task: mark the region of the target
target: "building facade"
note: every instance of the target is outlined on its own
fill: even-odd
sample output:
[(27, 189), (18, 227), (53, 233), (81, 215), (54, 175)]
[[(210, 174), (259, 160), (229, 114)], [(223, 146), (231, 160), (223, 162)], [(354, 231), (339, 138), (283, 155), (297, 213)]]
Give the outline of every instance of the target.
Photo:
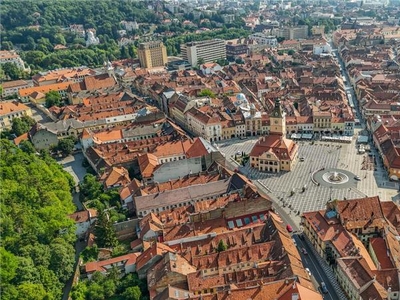
[(167, 53), (165, 45), (160, 41), (150, 41), (152, 42), (140, 43), (138, 50), (138, 55), (140, 62), (141, 67), (146, 68), (160, 67), (165, 65), (167, 62)]
[(188, 61), (192, 66), (196, 66), (199, 64), (210, 62), (213, 62), (219, 59), (226, 59), (226, 52), (225, 41), (220, 39), (213, 39), (215, 40), (210, 40), (186, 43), (181, 45), (181, 52), (183, 59)]
[(286, 132), (287, 132), (286, 125), (285, 115), (280, 104), (280, 100), (276, 100), (275, 107), (270, 116), (270, 134), (266, 136), (261, 137), (254, 146), (250, 154), (250, 166), (264, 172), (273, 172), (275, 173), (283, 171), (291, 171), (297, 160), (298, 154), (298, 145), (291, 140), (285, 138)]
[(5, 129), (10, 129), (12, 125), (12, 120), (15, 118), (19, 118), (23, 116), (27, 116), (32, 117), (32, 113), (31, 109), (27, 106), (21, 103), (14, 101), (16, 102), (4, 102), (0, 104), (0, 132), (4, 130)]
[(19, 55), (14, 51), (10, 51), (2, 50), (4, 51), (0, 51), (0, 64), (10, 63), (14, 64), (20, 69), (24, 71), (29, 71), (30, 69), (25, 67), (25, 65), (23, 61)]

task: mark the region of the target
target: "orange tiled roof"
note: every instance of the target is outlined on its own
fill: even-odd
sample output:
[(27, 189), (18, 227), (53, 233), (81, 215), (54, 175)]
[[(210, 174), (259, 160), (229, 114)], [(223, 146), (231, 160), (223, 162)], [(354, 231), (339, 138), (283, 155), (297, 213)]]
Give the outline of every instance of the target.
[(128, 266), (136, 263), (137, 259), (140, 255), (137, 253), (131, 253), (126, 255), (125, 255), (105, 260), (102, 261), (90, 262), (85, 265), (85, 269), (86, 273), (92, 273), (96, 271), (103, 272), (109, 271), (109, 267), (110, 267), (114, 264), (118, 263), (122, 263), (124, 266)]
[(104, 184), (107, 188), (113, 186), (120, 185), (118, 186), (124, 185), (130, 182), (131, 180), (130, 181), (128, 170), (123, 167), (112, 167), (111, 169), (105, 172), (101, 178), (101, 181), (102, 179)]
[(62, 91), (67, 90), (70, 85), (70, 82), (62, 82), (58, 83), (41, 86), (38, 86), (20, 89), (18, 92), (20, 97), (25, 97), (30, 95), (34, 93), (34, 92), (39, 93), (43, 93), (43, 94), (47, 93), (51, 91)]
[(12, 102), (1, 102), (0, 105), (0, 116), (9, 115), (7, 114), (18, 112), (29, 110), (31, 109), (24, 104), (14, 101)]
[(299, 146), (291, 140), (289, 140), (282, 136), (272, 134), (267, 136), (261, 137), (258, 141), (254, 146), (250, 154), (251, 157), (258, 157), (264, 153), (270, 151), (274, 153), (279, 159), (289, 160), (293, 160)]

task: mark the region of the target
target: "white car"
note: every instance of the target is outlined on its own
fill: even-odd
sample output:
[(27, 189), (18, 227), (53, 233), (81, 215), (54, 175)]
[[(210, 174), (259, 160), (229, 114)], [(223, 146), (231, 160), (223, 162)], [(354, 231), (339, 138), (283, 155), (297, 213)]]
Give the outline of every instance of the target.
[(305, 268), (305, 270), (310, 277), (312, 276), (311, 272), (310, 272), (309, 268)]

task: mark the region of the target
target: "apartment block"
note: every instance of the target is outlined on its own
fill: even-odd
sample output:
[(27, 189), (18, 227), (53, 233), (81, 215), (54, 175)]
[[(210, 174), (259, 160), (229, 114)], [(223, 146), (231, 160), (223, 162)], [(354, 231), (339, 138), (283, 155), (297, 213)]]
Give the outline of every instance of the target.
[(160, 41), (151, 41), (153, 42), (140, 43), (138, 50), (138, 55), (140, 62), (141, 67), (146, 68), (160, 67), (165, 65), (167, 62), (167, 53), (165, 45)]
[(200, 63), (204, 63), (211, 62), (215, 61), (219, 59), (226, 59), (226, 52), (225, 41), (220, 39), (213, 39), (215, 40), (210, 40), (186, 43), (181, 45), (181, 52), (183, 59), (188, 61), (192, 66), (196, 66)]
[(291, 39), (289, 40), (306, 39), (308, 36), (308, 26), (304, 25), (304, 26), (295, 27), (291, 27), (277, 28), (272, 29), (271, 33), (277, 37), (282, 37), (286, 39), (286, 40)]

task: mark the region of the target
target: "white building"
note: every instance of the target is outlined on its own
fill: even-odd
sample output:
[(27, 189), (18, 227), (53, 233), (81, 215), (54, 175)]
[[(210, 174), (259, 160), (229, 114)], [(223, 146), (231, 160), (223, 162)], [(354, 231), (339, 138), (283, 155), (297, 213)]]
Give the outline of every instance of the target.
[(255, 33), (249, 36), (249, 38), (250, 40), (258, 42), (257, 43), (257, 44), (270, 46), (271, 47), (276, 47), (278, 44), (277, 38), (275, 36), (267, 35), (266, 35), (262, 33)]
[(202, 71), (203, 75), (210, 75), (222, 70), (223, 69), (219, 64), (215, 63), (206, 63), (200, 66), (200, 70)]
[(133, 21), (124, 21), (126, 20), (120, 22), (120, 24), (124, 27), (122, 28), (126, 28), (124, 29), (128, 31), (138, 30), (139, 28), (139, 24), (135, 21), (131, 22)]
[(204, 63), (213, 62), (219, 59), (226, 59), (226, 52), (225, 41), (220, 39), (213, 39), (215, 40), (210, 40), (186, 43), (181, 45), (181, 50), (182, 58), (187, 61), (193, 66), (197, 66), (199, 62)]
[(71, 219), (75, 221), (76, 227), (76, 234), (79, 238), (80, 237), (84, 236), (88, 231), (90, 227), (97, 219), (97, 211), (93, 209), (89, 209), (84, 211), (76, 212), (69, 216)]
[(13, 50), (11, 51), (2, 50), (1, 52), (0, 50), (0, 64), (11, 63), (15, 64), (18, 68), (23, 70), (25, 71), (29, 71), (29, 68), (26, 68), (24, 63), (20, 56)]
[(313, 53), (314, 55), (329, 54), (331, 53), (331, 48), (329, 44), (327, 43), (323, 43), (319, 44), (314, 44), (313, 47)]
[(95, 36), (94, 32), (92, 30), (88, 30), (87, 32), (87, 36), (86, 45), (87, 47), (91, 45), (98, 45), (100, 43), (99, 38)]

